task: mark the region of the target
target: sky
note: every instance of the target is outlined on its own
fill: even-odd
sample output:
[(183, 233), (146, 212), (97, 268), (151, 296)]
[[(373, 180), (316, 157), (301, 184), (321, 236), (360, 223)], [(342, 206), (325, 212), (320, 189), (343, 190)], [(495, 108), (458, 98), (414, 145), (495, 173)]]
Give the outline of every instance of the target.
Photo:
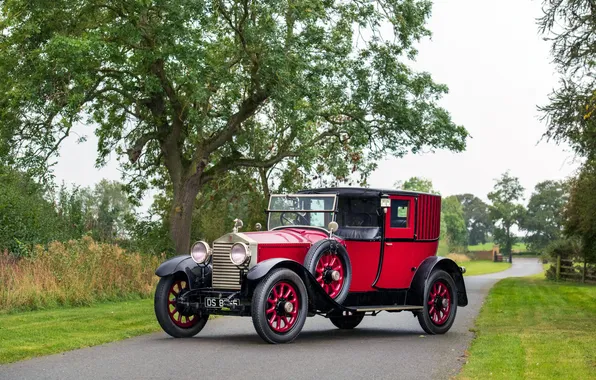
[[(455, 123), (463, 125), (471, 135), (465, 152), (455, 153), (440, 151), (383, 160), (368, 180), (371, 187), (391, 188), (396, 181), (416, 176), (431, 179), (435, 188), (443, 195), (472, 193), (486, 200), (486, 194), (491, 191), (496, 178), (508, 170), (517, 177), (526, 189), (526, 202), (537, 183), (546, 180), (563, 179), (573, 174), (579, 165), (569, 148), (540, 140), (546, 129), (536, 105), (547, 104), (547, 97), (558, 81), (554, 66), (550, 65), (549, 44), (539, 35), (536, 20), (541, 14), (541, 2), (536, 0), (435, 0), (431, 19), (427, 25), (434, 35), (420, 44), (417, 61), (411, 64), (418, 70), (430, 72), (436, 82), (447, 84), (451, 91), (440, 103), (450, 112)], [(61, 148), (61, 156), (55, 169), (56, 180), (90, 187), (104, 178), (115, 180), (121, 179), (115, 154), (105, 168), (95, 168), (96, 142), (90, 127), (79, 127)], [(88, 137), (87, 143), (77, 144), (76, 139), (83, 134)], [(148, 197), (143, 204), (145, 209), (151, 201)]]

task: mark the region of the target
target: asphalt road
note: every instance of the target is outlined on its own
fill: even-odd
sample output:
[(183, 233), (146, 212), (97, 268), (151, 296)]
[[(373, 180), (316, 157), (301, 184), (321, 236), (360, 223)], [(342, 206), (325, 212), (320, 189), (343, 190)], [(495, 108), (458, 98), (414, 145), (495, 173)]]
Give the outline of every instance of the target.
[(469, 300), (468, 307), (458, 309), (455, 324), (447, 334), (440, 336), (427, 336), (411, 313), (382, 313), (375, 317), (366, 317), (359, 327), (350, 331), (337, 330), (327, 319), (320, 317), (309, 318), (301, 334), (293, 344), (271, 345), (262, 342), (255, 332), (250, 318), (223, 317), (210, 321), (202, 332), (192, 339), (171, 339), (161, 332), (123, 341), (30, 360), (0, 367), (0, 379), (61, 379), (178, 379), (259, 379), (273, 377), (280, 379), (326, 379), (345, 378), (390, 379), (447, 379), (456, 374), (464, 362), (464, 353), (474, 335), (469, 331), (487, 293), (493, 284), (501, 278), (530, 275), (542, 271), (542, 267), (536, 259), (515, 259), (512, 268), (500, 273), (465, 278)]

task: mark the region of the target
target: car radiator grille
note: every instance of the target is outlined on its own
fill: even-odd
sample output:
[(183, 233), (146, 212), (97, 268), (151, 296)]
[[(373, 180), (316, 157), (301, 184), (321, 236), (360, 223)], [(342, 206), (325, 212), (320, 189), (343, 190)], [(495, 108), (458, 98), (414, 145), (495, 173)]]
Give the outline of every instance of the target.
[(240, 280), (240, 270), (230, 261), (229, 254), (233, 243), (220, 243), (216, 242), (213, 247), (212, 260), (213, 269), (212, 274), (214, 288), (223, 289), (241, 289)]

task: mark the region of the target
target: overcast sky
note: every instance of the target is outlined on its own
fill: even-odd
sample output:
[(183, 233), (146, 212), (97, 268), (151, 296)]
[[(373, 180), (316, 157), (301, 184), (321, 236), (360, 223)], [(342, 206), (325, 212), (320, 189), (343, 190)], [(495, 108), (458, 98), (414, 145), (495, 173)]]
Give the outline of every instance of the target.
[[(507, 170), (519, 178), (526, 191), (526, 199), (537, 182), (549, 179), (562, 179), (572, 174), (578, 166), (570, 149), (540, 140), (546, 128), (539, 118), (536, 106), (546, 103), (548, 94), (557, 83), (556, 69), (550, 64), (549, 45), (539, 36), (535, 19), (541, 15), (541, 2), (534, 0), (435, 0), (432, 17), (428, 25), (434, 36), (420, 45), (416, 68), (432, 73), (435, 81), (449, 85), (450, 92), (442, 102), (457, 124), (464, 125), (471, 134), (466, 152), (460, 153), (439, 152), (405, 156), (401, 159), (389, 159), (380, 163), (378, 169), (369, 180), (371, 187), (391, 187), (396, 180), (405, 180), (412, 176), (429, 177), (442, 195), (472, 193), (484, 199), (499, 175)], [(78, 129), (78, 133), (88, 136), (88, 143), (77, 144), (75, 135), (63, 145), (55, 173), (58, 181), (88, 186), (98, 182), (101, 178), (121, 179), (115, 155), (106, 167), (99, 170), (94, 167), (96, 142), (91, 130)]]

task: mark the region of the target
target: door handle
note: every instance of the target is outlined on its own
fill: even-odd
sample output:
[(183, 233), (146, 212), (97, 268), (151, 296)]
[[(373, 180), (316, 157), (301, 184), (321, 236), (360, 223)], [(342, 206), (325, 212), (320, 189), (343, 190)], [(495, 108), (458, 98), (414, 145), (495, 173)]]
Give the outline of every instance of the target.
[(391, 246), (394, 244), (392, 243), (387, 242), (386, 244), (387, 246)]

